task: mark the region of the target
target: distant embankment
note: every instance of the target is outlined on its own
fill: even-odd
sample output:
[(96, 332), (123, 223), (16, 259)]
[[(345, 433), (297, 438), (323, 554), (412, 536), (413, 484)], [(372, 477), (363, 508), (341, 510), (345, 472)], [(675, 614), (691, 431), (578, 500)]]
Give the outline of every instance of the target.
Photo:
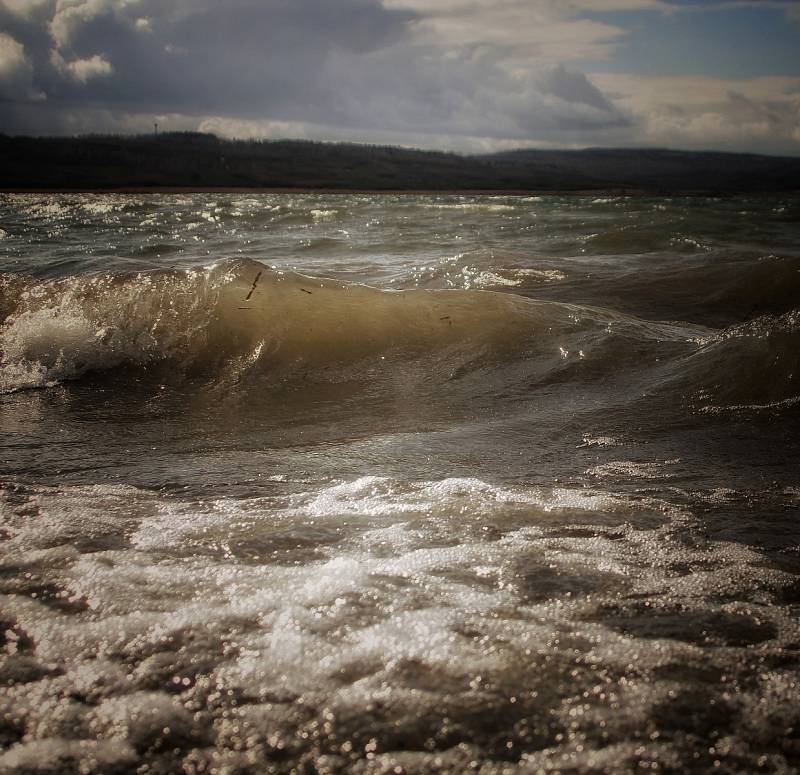
[(363, 145), (319, 143), (303, 141), (231, 141), (200, 133), (168, 133), (144, 136), (89, 136), (69, 138), (0, 137), (0, 190), (87, 190), (166, 188), (248, 188), (370, 190), (580, 191), (611, 190), (634, 193), (683, 194), (762, 193), (800, 191), (800, 159), (711, 152), (688, 152), (653, 149), (591, 149), (575, 151), (522, 150), (479, 156)]

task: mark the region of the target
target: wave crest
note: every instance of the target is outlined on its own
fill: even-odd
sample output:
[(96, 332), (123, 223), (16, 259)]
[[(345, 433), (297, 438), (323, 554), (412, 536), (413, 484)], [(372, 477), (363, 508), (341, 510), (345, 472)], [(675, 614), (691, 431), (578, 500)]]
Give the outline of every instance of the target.
[(686, 361), (685, 381), (696, 397), (696, 403), (701, 411), (710, 412), (750, 410), (755, 411), (792, 406), (800, 402), (800, 309), (780, 315), (766, 315), (726, 329), (701, 341), (701, 348)]
[(535, 302), (512, 295), (470, 290), (437, 291), (425, 290), (389, 291), (273, 270), (256, 261), (231, 259), (204, 269), (74, 277), (56, 281), (5, 280), (8, 313), (0, 329), (0, 389), (5, 391), (42, 386), (123, 365), (138, 366), (163, 362), (173, 369), (251, 370), (257, 365), (286, 374), (299, 367), (320, 370), (393, 354), (393, 361), (448, 352), (448, 368), (459, 368), (480, 358), (499, 359), (535, 352), (558, 356), (560, 346), (585, 329), (601, 330), (610, 316), (552, 302)]

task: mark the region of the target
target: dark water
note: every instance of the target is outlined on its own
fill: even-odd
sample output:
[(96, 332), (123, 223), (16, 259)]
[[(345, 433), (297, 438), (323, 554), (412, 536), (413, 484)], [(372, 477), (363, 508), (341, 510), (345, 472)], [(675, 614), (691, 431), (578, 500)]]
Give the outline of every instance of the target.
[(185, 196), (1, 196), (0, 201), (0, 476), (0, 625), (6, 637), (0, 675), (0, 772), (267, 773), (796, 772), (800, 764), (800, 205), (799, 199), (652, 199), (529, 197), (206, 195)]

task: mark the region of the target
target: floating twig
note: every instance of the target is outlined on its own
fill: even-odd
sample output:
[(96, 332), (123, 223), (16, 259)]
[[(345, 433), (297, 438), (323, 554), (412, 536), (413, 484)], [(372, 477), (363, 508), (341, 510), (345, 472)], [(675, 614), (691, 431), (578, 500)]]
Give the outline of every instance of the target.
[(244, 300), (244, 301), (248, 301), (251, 297), (261, 276), (262, 272), (263, 271), (259, 271), (256, 276), (254, 280), (251, 288)]

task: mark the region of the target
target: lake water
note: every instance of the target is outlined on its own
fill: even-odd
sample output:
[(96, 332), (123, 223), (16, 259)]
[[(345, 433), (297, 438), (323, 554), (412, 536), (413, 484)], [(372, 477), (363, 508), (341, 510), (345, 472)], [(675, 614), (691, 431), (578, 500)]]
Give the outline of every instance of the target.
[(800, 756), (800, 200), (376, 195), (29, 195), (0, 195), (0, 623), (5, 639), (0, 675), (0, 772), (301, 773), (796, 772)]

